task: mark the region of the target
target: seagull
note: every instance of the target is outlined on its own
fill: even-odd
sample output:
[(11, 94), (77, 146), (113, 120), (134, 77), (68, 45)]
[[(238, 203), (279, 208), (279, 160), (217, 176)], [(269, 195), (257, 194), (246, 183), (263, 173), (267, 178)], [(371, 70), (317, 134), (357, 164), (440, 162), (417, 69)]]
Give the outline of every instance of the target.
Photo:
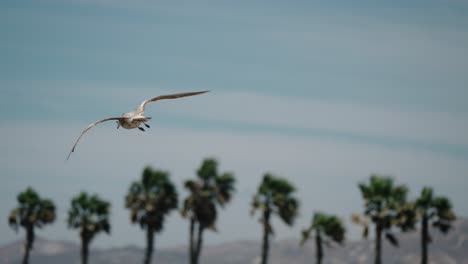
[(151, 127), (145, 122), (150, 121), (151, 117), (144, 116), (145, 105), (150, 102), (154, 102), (159, 100), (168, 99), (174, 99), (182, 97), (191, 96), (197, 95), (205, 93), (210, 91), (199, 91), (197, 92), (190, 92), (173, 94), (161, 95), (145, 100), (140, 104), (133, 110), (129, 112), (125, 113), (118, 117), (108, 117), (92, 123), (83, 130), (74, 144), (70, 152), (67, 157), (67, 161), (75, 150), (76, 146), (84, 134), (93, 127), (98, 124), (104, 122), (112, 120), (116, 120), (117, 126), (117, 130), (120, 126), (126, 129), (132, 129), (137, 128), (142, 131), (146, 130), (140, 125), (143, 124), (147, 128)]

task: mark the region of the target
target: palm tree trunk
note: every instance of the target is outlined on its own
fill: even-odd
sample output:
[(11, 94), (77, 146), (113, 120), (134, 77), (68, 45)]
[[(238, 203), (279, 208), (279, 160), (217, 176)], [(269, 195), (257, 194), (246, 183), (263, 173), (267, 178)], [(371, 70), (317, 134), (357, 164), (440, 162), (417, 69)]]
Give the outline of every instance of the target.
[(321, 264), (322, 262), (323, 254), (322, 239), (321, 235), (320, 230), (317, 229), (316, 232), (316, 250), (317, 264)]
[(380, 222), (377, 222), (376, 224), (376, 228), (375, 251), (375, 264), (380, 264), (382, 263), (381, 258), (381, 241), (382, 231), (382, 227)]
[(422, 249), (421, 254), (421, 264), (427, 264), (428, 260), (428, 236), (428, 219), (426, 214), (425, 212), (422, 218), (422, 222), (421, 241), (421, 245)]
[(32, 249), (34, 240), (34, 227), (31, 225), (27, 227), (26, 232), (26, 236), (25, 251), (22, 264), (28, 264), (29, 260), (30, 250)]
[(24, 254), (22, 263), (24, 264), (28, 264), (29, 258), (30, 249), (29, 248), (26, 244), (25, 246), (25, 252)]
[(269, 244), (270, 226), (269, 222), (270, 218), (270, 213), (271, 213), (269, 209), (267, 209), (264, 211), (263, 222), (263, 236), (262, 255), (262, 259), (261, 263), (263, 264), (267, 264), (268, 253), (269, 249)]
[(195, 223), (195, 219), (193, 218), (192, 217), (190, 221), (190, 225), (189, 244), (189, 264), (195, 264), (195, 252), (194, 237)]
[(193, 264), (198, 264), (199, 262), (200, 255), (202, 247), (203, 239), (203, 234), (204, 228), (199, 222), (198, 229), (198, 233), (196, 249), (195, 258), (195, 263)]
[(144, 263), (146, 264), (150, 264), (152, 259), (152, 255), (154, 246), (154, 229), (150, 226), (148, 226), (147, 233), (147, 247), (146, 249)]
[(82, 264), (86, 264), (88, 263), (89, 249), (89, 244), (90, 240), (85, 237), (83, 238), (82, 239), (81, 256)]

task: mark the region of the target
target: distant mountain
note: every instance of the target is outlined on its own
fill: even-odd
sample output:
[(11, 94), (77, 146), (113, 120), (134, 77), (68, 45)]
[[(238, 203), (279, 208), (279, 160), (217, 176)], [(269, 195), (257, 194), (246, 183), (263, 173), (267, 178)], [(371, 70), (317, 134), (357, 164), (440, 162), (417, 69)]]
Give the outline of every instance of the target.
[[(433, 231), (433, 242), (429, 247), (430, 263), (451, 264), (468, 264), (468, 220), (458, 220), (451, 231), (446, 236)], [(260, 243), (251, 241), (237, 241), (203, 248), (201, 263), (206, 264), (254, 264), (259, 263)], [(79, 245), (67, 242), (38, 239), (34, 245), (30, 263), (37, 264), (80, 264), (79, 254), (80, 250)], [(309, 241), (304, 247), (299, 247), (299, 240), (285, 240), (281, 241), (273, 241), (270, 254), (270, 264), (304, 264), (315, 263), (315, 253), (313, 241)], [(350, 264), (365, 263), (373, 263), (373, 241), (349, 241), (345, 246), (326, 249), (324, 263), (346, 263)], [(419, 232), (406, 233), (399, 236), (400, 248), (395, 248), (384, 241), (383, 245), (383, 263), (419, 263), (420, 249)], [(142, 248), (129, 246), (118, 248), (91, 250), (90, 263), (95, 264), (118, 264), (141, 263), (144, 253)], [(157, 250), (154, 263), (163, 264), (187, 264), (187, 248), (183, 247)], [(16, 242), (0, 248), (0, 264), (15, 264), (21, 262), (23, 247), (23, 242)]]

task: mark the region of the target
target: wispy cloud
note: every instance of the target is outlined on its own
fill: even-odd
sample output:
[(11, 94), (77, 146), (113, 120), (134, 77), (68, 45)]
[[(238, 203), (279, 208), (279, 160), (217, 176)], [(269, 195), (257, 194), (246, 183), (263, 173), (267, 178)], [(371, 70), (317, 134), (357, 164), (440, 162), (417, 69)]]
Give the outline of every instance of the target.
[[(186, 126), (195, 128), (208, 127), (219, 130), (258, 131), (269, 134), (275, 133), (369, 144), (375, 144), (387, 147), (405, 149), (416, 149), (468, 157), (468, 122), (463, 113), (430, 111), (422, 109), (404, 108), (346, 103), (338, 101), (327, 101), (304, 97), (266, 95), (255, 92), (226, 92), (214, 90), (209, 93), (194, 97), (175, 100), (161, 101), (147, 106), (147, 115), (154, 117), (153, 123), (163, 122), (167, 124)], [(80, 86), (65, 90), (60, 85), (37, 89), (33, 91), (16, 89), (14, 95), (6, 94), (4, 107), (8, 107), (11, 98), (24, 98), (14, 103), (18, 110), (7, 119), (32, 120), (43, 120), (47, 117), (55, 120), (78, 119), (85, 125), (101, 118), (118, 115), (132, 109), (144, 99), (160, 94), (195, 90), (178, 88), (167, 89), (148, 87), (121, 87)], [(50, 94), (47, 98), (43, 94)]]
[(463, 115), (448, 113), (377, 107), (343, 103), (319, 101), (294, 97), (279, 97), (263, 95), (252, 93), (219, 93), (215, 91), (195, 100), (189, 100), (163, 110), (183, 116), (191, 116), (206, 120), (222, 121), (224, 123), (237, 123), (241, 125), (271, 126), (280, 128), (301, 129), (307, 129), (333, 134), (348, 134), (363, 137), (389, 139), (405, 141), (409, 143), (414, 142), (425, 142), (429, 144), (440, 144), (468, 146), (468, 122)]

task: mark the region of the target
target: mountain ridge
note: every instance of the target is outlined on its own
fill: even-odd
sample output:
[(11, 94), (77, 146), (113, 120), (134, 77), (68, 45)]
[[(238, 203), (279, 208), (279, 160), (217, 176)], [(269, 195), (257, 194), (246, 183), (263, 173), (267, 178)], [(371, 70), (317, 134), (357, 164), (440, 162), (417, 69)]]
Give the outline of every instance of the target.
[[(432, 229), (433, 242), (429, 246), (429, 257), (430, 263), (450, 264), (455, 263), (468, 264), (468, 219), (462, 219), (455, 222), (451, 231), (445, 235)], [(205, 264), (225, 263), (230, 264), (255, 264), (260, 262), (260, 251), (261, 245), (259, 241), (241, 240), (206, 246), (202, 251), (201, 262)], [(80, 244), (64, 241), (56, 241), (38, 238), (35, 242), (31, 257), (30, 262), (39, 264), (80, 263)], [(315, 245), (312, 240), (307, 242), (303, 247), (299, 246), (299, 240), (287, 239), (289, 240), (272, 241), (269, 260), (269, 264), (294, 263), (300, 264), (315, 263)], [(360, 241), (349, 241), (343, 246), (335, 246), (331, 248), (326, 248), (323, 263), (336, 263), (365, 264), (374, 262), (373, 240), (362, 240)], [(398, 235), (400, 247), (396, 248), (385, 242), (383, 244), (383, 263), (420, 263), (420, 233), (415, 231)], [(108, 264), (141, 263), (144, 255), (144, 249), (133, 244), (120, 247), (114, 247), (106, 249), (98, 248), (91, 248), (89, 263), (98, 264), (110, 263)], [(176, 246), (156, 250), (153, 263), (164, 264), (184, 264), (188, 263), (186, 246)], [(12, 264), (21, 263), (24, 241), (18, 241), (0, 247), (0, 264)]]

